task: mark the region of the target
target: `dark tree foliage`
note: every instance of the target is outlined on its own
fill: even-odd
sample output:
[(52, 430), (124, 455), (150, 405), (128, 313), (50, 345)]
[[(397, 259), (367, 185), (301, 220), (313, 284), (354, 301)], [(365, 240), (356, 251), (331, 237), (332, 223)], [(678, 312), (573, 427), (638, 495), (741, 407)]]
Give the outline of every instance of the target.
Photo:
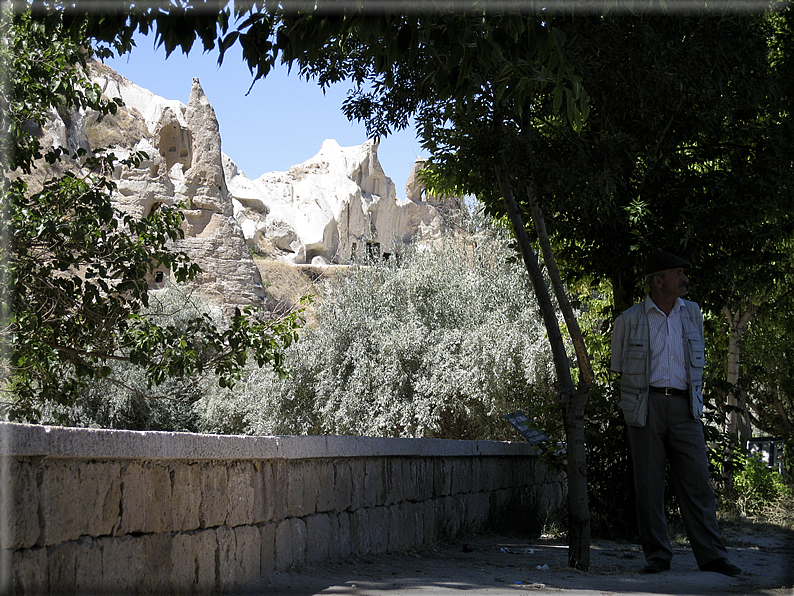
[(770, 70), (770, 19), (764, 14), (641, 16), (594, 19), (580, 18), (558, 23), (571, 41), (567, 50), (591, 97), (592, 110), (582, 134), (572, 135), (563, 127), (547, 126), (538, 138), (536, 180), (549, 214), (549, 225), (570, 278), (610, 279), (614, 290), (616, 310), (622, 310), (643, 295), (639, 278), (645, 256), (653, 250), (667, 249), (690, 257), (698, 300), (713, 313), (774, 277), (780, 254), (777, 243), (791, 233), (792, 215), (785, 198), (790, 189), (792, 146), (786, 141), (778, 79)]

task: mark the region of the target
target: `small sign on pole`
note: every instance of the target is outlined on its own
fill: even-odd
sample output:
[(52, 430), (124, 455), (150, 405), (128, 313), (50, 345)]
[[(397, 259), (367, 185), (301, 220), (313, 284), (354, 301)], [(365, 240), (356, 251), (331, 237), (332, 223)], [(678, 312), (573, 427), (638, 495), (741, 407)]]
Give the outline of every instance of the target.
[(548, 437), (540, 430), (533, 425), (532, 420), (525, 415), (522, 411), (517, 411), (503, 416), (532, 446), (539, 446), (543, 443), (549, 441)]

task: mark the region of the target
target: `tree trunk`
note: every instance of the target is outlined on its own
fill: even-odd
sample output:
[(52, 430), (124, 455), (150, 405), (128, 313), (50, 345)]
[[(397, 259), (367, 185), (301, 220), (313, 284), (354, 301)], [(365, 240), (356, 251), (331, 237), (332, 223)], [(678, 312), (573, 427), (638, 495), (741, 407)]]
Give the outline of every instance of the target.
[(577, 358), (577, 364), (580, 374), (580, 391), (582, 382), (587, 388), (587, 395), (594, 380), (594, 376), (588, 354), (581, 331), (561, 279), (551, 246), (545, 223), (545, 218), (537, 200), (533, 184), (530, 182), (527, 186), (527, 193), (531, 209), (533, 221), (541, 249), (544, 261), (548, 270), (551, 282), (571, 338)]
[(744, 448), (751, 433), (750, 423), (744, 393), (738, 386), (741, 349), (741, 337), (758, 308), (748, 300), (744, 311), (740, 308), (734, 313), (727, 306), (723, 307), (723, 312), (728, 320), (729, 328), (729, 338), (728, 357), (726, 365), (726, 381), (731, 385), (725, 398), (725, 405), (732, 408), (726, 412), (726, 422), (724, 430), (728, 441), (723, 458), (723, 480), (725, 490), (730, 494), (733, 490), (733, 468), (735, 447)]
[(741, 350), (741, 337), (757, 311), (757, 306), (747, 300), (744, 311), (740, 308), (735, 314), (726, 306), (723, 311), (728, 321), (730, 331), (726, 378), (731, 387), (726, 398), (726, 404), (738, 409), (727, 413), (726, 432), (731, 436), (737, 437), (741, 446), (745, 445), (751, 434), (751, 427), (744, 392), (738, 387)]
[(610, 281), (613, 291), (614, 314), (615, 318), (625, 310), (632, 306), (634, 302), (633, 297), (633, 284), (626, 279), (626, 275), (619, 271), (617, 271), (610, 277)]
[(579, 569), (589, 569), (590, 519), (587, 479), (586, 452), (586, 439), (584, 423), (584, 412), (594, 380), (592, 368), (582, 334), (561, 279), (545, 225), (545, 218), (538, 202), (531, 180), (526, 189), (533, 221), (549, 276), (574, 346), (579, 372), (579, 381), (577, 389), (573, 394), (567, 395), (563, 405), (564, 424), (566, 437), (568, 468), (569, 512), (569, 566)]
[[(562, 405), (567, 447), (569, 522), (569, 551), (568, 562), (569, 566), (585, 571), (589, 570), (590, 519), (587, 490), (587, 475), (584, 424), (584, 409), (589, 394), (590, 384), (580, 381), (580, 391), (574, 391), (568, 358), (554, 307), (536, 255), (527, 233), (511, 186), (504, 178), (501, 166), (497, 162), (495, 171), (507, 212), (525, 264), (534, 288), (549, 339), (559, 386), (559, 398)], [(579, 357), (581, 367), (583, 361), (589, 365), (585, 350), (583, 357)], [(549, 256), (555, 272), (556, 268), (549, 246)], [(536, 225), (540, 224), (545, 232), (542, 218)], [(567, 303), (567, 298), (563, 292), (563, 303)], [(547, 267), (552, 270), (547, 261)]]
[(569, 543), (568, 566), (585, 571), (589, 570), (590, 558), (589, 551), (591, 524), (588, 495), (585, 428), (584, 423), (584, 410), (589, 397), (590, 387), (580, 383), (580, 387), (563, 406), (567, 451), (569, 519), (568, 538)]

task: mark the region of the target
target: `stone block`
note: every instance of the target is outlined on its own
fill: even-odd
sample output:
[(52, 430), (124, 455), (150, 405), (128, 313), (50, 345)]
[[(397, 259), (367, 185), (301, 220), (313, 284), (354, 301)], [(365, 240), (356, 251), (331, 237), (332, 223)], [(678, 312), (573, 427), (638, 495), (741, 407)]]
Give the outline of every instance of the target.
[(463, 525), (467, 532), (479, 532), (490, 517), (490, 499), (488, 493), (476, 492), (478, 493), (469, 493), (465, 495), (466, 507), (466, 517)]
[(46, 548), (30, 548), (14, 551), (11, 558), (12, 574), (11, 588), (13, 594), (48, 594), (50, 590), (48, 576), (46, 572), (48, 561)]
[[(172, 552), (174, 543), (173, 536), (169, 533), (147, 534), (140, 537), (143, 554), (143, 572), (136, 589), (142, 592), (147, 592), (151, 594), (166, 594), (169, 590), (171, 572)], [(140, 590), (141, 586), (145, 589)]]
[(258, 528), (253, 526), (239, 526), (234, 529), (236, 541), (236, 547), (232, 561), (232, 583), (231, 587), (252, 581), (260, 577), (261, 569), (262, 537)]
[(276, 568), (276, 548), (275, 541), (277, 524), (271, 522), (263, 525), (259, 528), (261, 537), (260, 573), (260, 575), (266, 575), (273, 572)]
[(543, 481), (535, 478), (535, 465), (536, 459), (525, 457), (523, 458), (511, 458), (512, 462), (512, 485), (520, 487), (531, 485)]
[(512, 488), (516, 482), (515, 466), (514, 468), (515, 461), (514, 458), (505, 458), (505, 460), (500, 462), (499, 468), (499, 475), (500, 481), (499, 488), (504, 489)]
[[(113, 462), (83, 462), (79, 468), (79, 475), (82, 493), (90, 504), (86, 509), (85, 528), (84, 534), (89, 536), (98, 537), (110, 534), (118, 523), (122, 496), (121, 466)], [(170, 505), (166, 498), (162, 498), (157, 509), (163, 520), (170, 518)], [(161, 531), (159, 525), (151, 531)]]
[(500, 490), (505, 487), (504, 471), (506, 466), (502, 465), (502, 461), (492, 458), (489, 462), (489, 478), (490, 490)]
[(300, 517), (304, 517), (312, 514), (317, 511), (317, 504), (319, 500), (322, 489), (321, 462), (316, 460), (305, 460), (300, 462), (301, 478), (303, 489), (303, 494)]
[(398, 474), (395, 469), (397, 463), (394, 458), (389, 458), (384, 461), (383, 487), (384, 495), (382, 505), (386, 506), (390, 506), (400, 500), (401, 487), (399, 485)]
[(497, 488), (496, 476), (497, 458), (489, 457), (479, 458), (480, 462), (480, 482), (481, 490), (486, 491), (491, 491)]
[(47, 565), (47, 571), (49, 578), (49, 585), (57, 587), (58, 594), (77, 594), (76, 567), (76, 563), (79, 546), (79, 541), (68, 541), (47, 549), (48, 558)]
[(83, 538), (77, 541), (77, 549), (75, 555), (75, 585), (77, 594), (103, 594), (105, 589), (103, 562), (103, 551), (102, 542), (109, 539), (99, 539)]
[(351, 543), (351, 553), (357, 555), (373, 553), (372, 546), (370, 528), (371, 527), (370, 518), (370, 509), (363, 508), (359, 508), (349, 514), (349, 519)]
[(198, 464), (175, 462), (170, 465), (172, 525), (173, 531), (184, 532), (194, 530), (200, 527), (201, 490), (201, 480), (199, 476), (201, 468)]
[(375, 507), (384, 505), (385, 501), (385, 464), (383, 458), (369, 458), (365, 460), (364, 473), (364, 483), (362, 499), (364, 507)]
[(344, 559), (352, 554), (351, 534), (350, 513), (343, 511), (331, 517), (332, 523), (332, 529), (334, 537), (332, 541), (332, 547), (330, 555), (331, 559)]
[(472, 458), (454, 458), (452, 461), (452, 470), (450, 488), (451, 495), (455, 495), (472, 492)]
[(471, 492), (480, 492), (484, 490), (482, 487), (482, 458), (470, 458), (470, 481), (469, 483)]
[(44, 463), (39, 492), (41, 533), (39, 543), (46, 546), (56, 544), (85, 535), (99, 536), (110, 533), (117, 522), (120, 504), (119, 464), (105, 463), (81, 462), (77, 460), (54, 460)]
[(329, 515), (324, 513), (317, 514), (308, 516), (305, 520), (307, 535), (306, 560), (308, 564), (324, 561), (328, 559), (330, 553), (329, 548), (332, 543), (332, 530)]
[(232, 462), (228, 469), (228, 483), (227, 487), (229, 507), (226, 524), (232, 527), (254, 524), (252, 515), (255, 501), (254, 494), (254, 486), (252, 480), (255, 474), (255, 469), (252, 462)]
[(451, 490), (451, 483), (452, 465), (450, 459), (439, 458), (434, 460), (433, 471), (433, 495), (435, 498), (444, 497), (450, 494)]
[(171, 551), (170, 570), (169, 577), (170, 591), (173, 593), (190, 593), (194, 591), (196, 569), (194, 552), (196, 548), (196, 533), (181, 533), (174, 535)]
[(0, 548), (7, 549), (29, 548), (36, 544), (41, 534), (38, 511), (39, 503), (39, 488), (36, 479), (36, 467), (28, 461), (22, 461), (8, 458), (9, 498), (10, 509), (14, 514), (6, 516), (6, 523), (7, 535), (0, 537)]
[(142, 461), (144, 462), (129, 462), (121, 471), (122, 494), (121, 499), (121, 519), (118, 530), (119, 534), (164, 532), (172, 530), (171, 481), (169, 471), (162, 463)]
[(354, 498), (353, 481), (353, 468), (358, 469), (348, 460), (334, 462), (334, 478), (333, 491), (334, 497), (333, 510), (337, 512), (347, 511), (353, 507)]
[(251, 523), (256, 525), (264, 523), (272, 520), (273, 508), (273, 502), (270, 494), (273, 486), (272, 469), (271, 463), (267, 461), (255, 461), (253, 464), (253, 475), (251, 479), (253, 494), (253, 506), (251, 512)]
[(335, 488), (336, 484), (335, 469), (334, 463), (329, 460), (318, 460), (316, 470), (318, 484), (318, 488), (314, 511), (319, 512), (330, 512), (335, 510), (336, 498), (336, 492)]
[(369, 528), (371, 548), (371, 553), (383, 553), (388, 551), (389, 543), (389, 534), (391, 530), (388, 517), (388, 508), (384, 507), (374, 507), (369, 510)]
[(468, 508), (469, 503), (468, 500), (469, 493), (458, 493), (452, 497), (455, 503), (454, 508), (457, 518), (457, 531), (452, 535), (453, 537), (461, 533), (468, 531), (466, 524), (469, 515)]
[(410, 467), (410, 461), (406, 458), (399, 457), (387, 459), (385, 467), (386, 471), (387, 487), (387, 492), (384, 500), (384, 504), (389, 505), (399, 503), (410, 498), (408, 495), (412, 494)]
[(305, 522), (297, 518), (288, 518), (278, 523), (276, 527), (275, 539), (276, 561), (276, 570), (284, 570), (289, 568), (302, 566), (306, 564), (307, 531)]
[(388, 538), (387, 551), (392, 552), (405, 550), (412, 542), (414, 529), (408, 516), (404, 504), (398, 503), (389, 506), (385, 508), (386, 512), (388, 532)]
[[(288, 481), (286, 491), (286, 508), (285, 515), (287, 518), (300, 517), (313, 513), (314, 492), (316, 489), (316, 485), (310, 463), (301, 460), (297, 461), (289, 461), (286, 470)], [(309, 507), (307, 501), (311, 501), (313, 506)]]
[(408, 478), (407, 482), (408, 486), (406, 493), (406, 499), (412, 501), (419, 502), (433, 498), (433, 491), (432, 474), (428, 471), (433, 469), (432, 461), (425, 458), (407, 460), (408, 470)]
[(102, 538), (97, 541), (102, 550), (102, 578), (101, 585), (107, 590), (112, 590), (118, 594), (133, 593), (141, 587), (146, 581), (146, 555), (144, 545), (144, 541), (141, 537), (123, 536), (122, 537)]
[(435, 499), (429, 499), (418, 504), (421, 510), (421, 514), (423, 521), (421, 544), (433, 544), (438, 541), (440, 525), (437, 518), (437, 508)]
[[(350, 461), (351, 491), (351, 505), (348, 510), (355, 511), (366, 506), (366, 462), (367, 460), (363, 458), (356, 458)], [(374, 498), (371, 500), (374, 502)]]
[(273, 520), (278, 522), (288, 517), (288, 508), (292, 478), (290, 472), (292, 462), (280, 460), (273, 463), (272, 467), (273, 479), (273, 489), (271, 493), (274, 507)]
[(499, 489), (491, 492), (491, 507), (492, 515), (500, 514), (509, 506), (513, 496), (513, 492), (505, 489)]
[(406, 528), (406, 546), (403, 548), (414, 548), (424, 543), (424, 531), (425, 522), (423, 514), (424, 510), (422, 503), (404, 502), (401, 506), (405, 520)]
[(457, 536), (460, 528), (459, 524), (460, 514), (457, 508), (457, 503), (455, 498), (451, 496), (444, 496), (435, 500), (436, 506), (436, 520), (438, 531), (437, 535), (439, 540), (451, 539)]
[(228, 495), (226, 491), (228, 480), (228, 474), (226, 468), (214, 462), (200, 464), (200, 485), (201, 503), (199, 513), (200, 527), (207, 528), (220, 526), (225, 524), (228, 511)]
[(217, 545), (216, 529), (208, 529), (174, 535), (171, 550), (169, 581), (170, 593), (177, 594), (211, 594), (216, 587), (216, 570), (215, 566)]
[(276, 524), (274, 536), (275, 552), (275, 570), (280, 571), (287, 569), (293, 565), (293, 555), (291, 541), (291, 528), (289, 519), (284, 519)]
[(217, 554), (216, 558), (217, 568), (217, 583), (221, 592), (228, 592), (234, 585), (235, 579), (234, 575), (235, 571), (235, 559), (237, 548), (236, 539), (236, 535), (233, 529), (226, 525), (215, 528), (217, 543)]
[(291, 544), (293, 555), (293, 565), (298, 567), (306, 565), (306, 555), (308, 535), (305, 522), (301, 519), (294, 518), (290, 520), (291, 538)]

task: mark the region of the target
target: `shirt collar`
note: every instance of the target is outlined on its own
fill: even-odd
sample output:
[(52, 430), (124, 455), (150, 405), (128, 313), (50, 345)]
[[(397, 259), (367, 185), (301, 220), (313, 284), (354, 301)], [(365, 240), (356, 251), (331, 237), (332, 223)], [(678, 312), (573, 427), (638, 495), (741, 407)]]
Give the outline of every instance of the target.
[[(644, 308), (646, 314), (653, 310), (657, 311), (658, 313), (665, 314), (655, 303), (651, 298), (649, 294), (645, 299)], [(676, 312), (682, 308), (684, 304), (682, 299), (678, 296), (671, 312), (671, 313)]]

